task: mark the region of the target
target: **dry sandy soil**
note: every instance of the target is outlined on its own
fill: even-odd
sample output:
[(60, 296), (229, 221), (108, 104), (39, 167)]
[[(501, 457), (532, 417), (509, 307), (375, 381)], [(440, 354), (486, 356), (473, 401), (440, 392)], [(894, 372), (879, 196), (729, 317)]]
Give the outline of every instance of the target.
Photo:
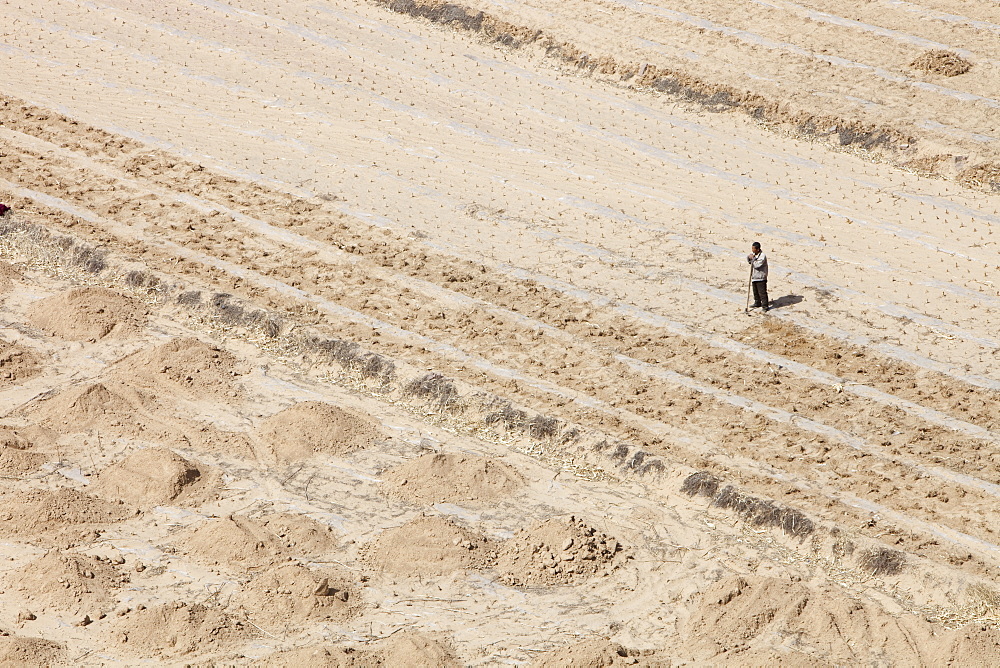
[[(14, 207), (0, 226), (0, 665), (174, 665), (353, 666), (1000, 665), (1000, 337), (997, 333), (1000, 223), (1000, 7), (982, 0), (753, 1), (471, 0), (462, 5), (418, 0), (20, 0), (4, 5), (0, 107), (0, 201)], [(756, 238), (770, 255), (773, 310), (746, 314), (746, 251)]]

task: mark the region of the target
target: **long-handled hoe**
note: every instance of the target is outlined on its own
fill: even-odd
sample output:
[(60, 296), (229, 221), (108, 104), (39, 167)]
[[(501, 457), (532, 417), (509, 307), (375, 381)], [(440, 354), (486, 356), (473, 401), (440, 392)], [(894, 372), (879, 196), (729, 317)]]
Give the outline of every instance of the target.
[(751, 266), (750, 270), (750, 274), (748, 280), (748, 289), (746, 306), (744, 311), (746, 315), (750, 315), (749, 309), (752, 290), (752, 283), (753, 267)]

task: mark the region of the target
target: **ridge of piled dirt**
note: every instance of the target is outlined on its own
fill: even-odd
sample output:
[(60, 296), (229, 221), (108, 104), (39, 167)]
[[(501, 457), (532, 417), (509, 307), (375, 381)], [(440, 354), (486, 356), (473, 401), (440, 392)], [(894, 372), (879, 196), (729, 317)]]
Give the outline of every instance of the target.
[(172, 451), (161, 447), (152, 447), (131, 452), (122, 460), (110, 465), (99, 473), (89, 491), (94, 495), (123, 502), (140, 509), (146, 510), (158, 505), (172, 503), (191, 505), (202, 503), (214, 496), (212, 488), (218, 474), (213, 472), (205, 465), (192, 462)]
[(185, 551), (198, 559), (214, 565), (235, 566), (247, 570), (262, 568), (293, 556), (316, 557), (331, 551), (336, 547), (336, 537), (331, 527), (308, 518), (282, 513), (278, 513), (256, 518), (232, 515), (216, 520), (210, 519), (184, 533), (177, 541)]
[(141, 387), (160, 388), (192, 394), (206, 394), (211, 396), (238, 397), (243, 393), (236, 379), (250, 371), (248, 365), (226, 350), (192, 337), (184, 337), (171, 340), (154, 348), (136, 352), (115, 363), (112, 374), (118, 379)]
[(417, 632), (401, 632), (367, 645), (325, 646), (310, 646), (276, 653), (254, 664), (263, 668), (298, 668), (303, 665), (312, 668), (392, 668), (405, 665), (409, 668), (457, 668), (461, 665), (449, 641)]
[(541, 30), (508, 22), (482, 11), (456, 3), (433, 0), (372, 0), (377, 4), (395, 12), (423, 18), (438, 24), (476, 34), (490, 43), (510, 48), (519, 48), (533, 45), (541, 48), (545, 56), (577, 69), (581, 73), (648, 88), (704, 107), (713, 112), (738, 110), (763, 123), (783, 126), (803, 135), (810, 136), (809, 128), (833, 127), (838, 129), (839, 146), (856, 145), (867, 150), (882, 149), (896, 150), (917, 141), (908, 130), (830, 115), (818, 115), (808, 110), (798, 110), (788, 103), (770, 99), (754, 91), (711, 82), (679, 69), (632, 61), (624, 62), (607, 55), (595, 54), (572, 43), (547, 34)]
[(328, 403), (313, 401), (303, 401), (295, 404), (265, 419), (257, 430), (258, 437), (270, 446), (277, 460), (284, 463), (300, 461), (316, 454), (340, 455), (369, 447), (384, 435), (373, 420)]
[(111, 644), (128, 655), (150, 658), (160, 657), (171, 658), (196, 653), (207, 653), (221, 650), (256, 636), (258, 632), (240, 620), (227, 615), (221, 608), (183, 602), (173, 602), (149, 608), (135, 610), (116, 620), (105, 629), (105, 636)]
[(363, 561), (374, 569), (398, 575), (419, 576), (436, 576), (445, 575), (461, 570), (474, 570), (484, 568), (491, 564), (497, 555), (497, 544), (479, 533), (458, 525), (451, 520), (438, 516), (420, 516), (398, 527), (385, 530), (363, 548)]
[(626, 550), (617, 540), (599, 532), (582, 519), (571, 516), (550, 519), (519, 531), (501, 546), (496, 565), (503, 583), (514, 586), (547, 586), (579, 583), (598, 574), (609, 574), (629, 558)]
[(294, 563), (260, 572), (245, 586), (238, 604), (243, 608), (250, 619), (266, 628), (282, 627), (288, 624), (321, 621), (343, 621), (359, 613), (363, 607), (359, 593), (359, 588), (352, 580), (350, 574), (331, 568), (308, 568)]
[(889, 358), (871, 349), (838, 341), (826, 336), (812, 332), (791, 322), (777, 319), (768, 319), (745, 330), (734, 338), (766, 351), (778, 354), (850, 381), (856, 378), (866, 384), (992, 430), (1000, 430), (1000, 417), (994, 407), (1000, 396), (996, 391), (976, 387), (938, 372), (921, 369), (903, 361)]
[(8, 635), (0, 632), (0, 668), (49, 668), (53, 666), (69, 665), (65, 645), (47, 639), (35, 637)]
[(144, 328), (149, 312), (147, 307), (138, 300), (105, 287), (88, 286), (71, 289), (33, 303), (28, 312), (29, 322), (49, 334), (63, 339), (92, 342), (107, 338), (121, 339), (133, 337)]
[(71, 614), (86, 613), (92, 621), (96, 621), (114, 606), (118, 590), (130, 581), (128, 575), (107, 560), (95, 556), (51, 550), (46, 554), (15, 571), (4, 575), (3, 582), (6, 589), (20, 592), (32, 613), (50, 609)]
[(940, 633), (941, 639), (930, 648), (930, 658), (927, 665), (946, 666), (952, 665), (992, 667), (1000, 665), (1000, 631), (995, 626), (978, 623), (974, 623), (948, 632)]
[(15, 342), (0, 340), (0, 388), (5, 388), (25, 381), (42, 373), (46, 360), (41, 354), (34, 350)]
[[(658, 383), (655, 392), (617, 394), (614, 390), (618, 382), (597, 383), (591, 369), (577, 369), (570, 384), (568, 373), (561, 375), (561, 381), (585, 392), (596, 392), (601, 399), (613, 398), (616, 406), (623, 412), (604, 423), (620, 434), (633, 422), (628, 413), (637, 414), (663, 422), (678, 420), (687, 421), (690, 414), (697, 428), (712, 430), (723, 427), (731, 434), (725, 439), (742, 451), (753, 447), (760, 457), (781, 457), (788, 447), (797, 447), (802, 441), (802, 433), (793, 425), (778, 425), (775, 431), (778, 437), (771, 439), (758, 439), (755, 429), (748, 429), (742, 418), (743, 410), (737, 406), (720, 404), (698, 412), (699, 407), (717, 402), (709, 396), (693, 391), (676, 400), (676, 390), (667, 383)], [(930, 488), (938, 483), (925, 480), (911, 489), (876, 486), (878, 496), (872, 500), (927, 519), (938, 520), (936, 508), (927, 508), (923, 503)], [(623, 445), (611, 444), (603, 454), (611, 455), (626, 471), (642, 474), (662, 470), (664, 463), (657, 458), (647, 457), (649, 450), (630, 451)], [(939, 516), (951, 526), (988, 540), (994, 530), (988, 522), (979, 522), (980, 526), (968, 528), (970, 521), (967, 515), (948, 514)], [(797, 476), (807, 475), (812, 464), (806, 457), (789, 459), (782, 466), (787, 473)], [(864, 475), (843, 479), (853, 494), (872, 494)], [(527, 416), (518, 416), (523, 411), (503, 410), (495, 413), (497, 421), (510, 420), (505, 424), (525, 424)], [(685, 464), (693, 466), (697, 456), (683, 448), (671, 448), (669, 455)], [(647, 432), (636, 430), (629, 434), (629, 438), (644, 439), (653, 452), (667, 453), (664, 449), (652, 449), (661, 444)], [(958, 484), (949, 483), (947, 494), (938, 496), (942, 499), (952, 499), (958, 494)], [(857, 458), (862, 455), (838, 448), (836, 458)], [(764, 479), (753, 482), (758, 489), (775, 486), (774, 479)], [(815, 441), (814, 452), (828, 446), (821, 438)], [(798, 489), (798, 498), (811, 502), (810, 494)], [(567, 418), (569, 410), (556, 408), (556, 415)], [(548, 397), (546, 404), (555, 407), (565, 405)], [(969, 467), (964, 458), (951, 460), (961, 467)], [(937, 550), (930, 541), (923, 544), (924, 551)], [(610, 373), (606, 365), (601, 373)], [(654, 386), (653, 381), (644, 385)]]
[[(529, 26), (515, 24), (484, 11), (458, 3), (433, 0), (371, 0), (376, 4), (394, 12), (422, 18), (439, 25), (473, 34), (486, 43), (505, 48), (535, 47), (546, 57), (573, 69), (575, 74), (589, 76), (665, 95), (715, 113), (737, 110), (769, 128), (777, 128), (804, 138), (831, 141), (834, 147), (855, 147), (889, 159), (899, 167), (910, 168), (917, 162), (924, 162), (931, 173), (952, 178), (965, 187), (996, 191), (1000, 186), (1000, 168), (995, 161), (987, 160), (955, 172), (946, 165), (964, 162), (962, 145), (951, 145), (949, 153), (913, 158), (913, 147), (919, 145), (921, 135), (928, 140), (929, 151), (942, 139), (940, 134), (933, 136), (906, 118), (897, 118), (887, 123), (877, 117), (870, 122), (864, 112), (847, 115), (839, 111), (830, 113), (787, 99), (775, 93), (762, 94), (745, 86), (714, 82), (701, 75), (679, 67), (676, 61), (668, 65), (618, 59)], [(950, 77), (964, 74), (972, 68), (971, 62), (951, 51), (936, 48), (916, 58), (908, 65), (922, 73)]]
[(90, 525), (104, 526), (108, 524), (122, 521), (135, 515), (138, 511), (120, 502), (111, 502), (71, 489), (60, 489), (53, 491), (23, 490), (16, 493), (6, 493), (0, 497), (0, 535), (22, 537), (63, 528)]
[(440, 502), (460, 503), (467, 502), (493, 502), (510, 496), (526, 484), (523, 477), (513, 468), (499, 460), (465, 453), (437, 453), (424, 455), (390, 470), (383, 475), (386, 494), (416, 504), (432, 504)]

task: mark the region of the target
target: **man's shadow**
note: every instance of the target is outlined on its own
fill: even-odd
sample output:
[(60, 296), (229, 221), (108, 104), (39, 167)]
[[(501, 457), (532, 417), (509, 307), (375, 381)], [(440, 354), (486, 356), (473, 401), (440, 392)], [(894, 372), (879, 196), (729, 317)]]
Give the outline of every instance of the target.
[(800, 295), (786, 295), (771, 301), (770, 306), (771, 309), (780, 308), (800, 303), (804, 301), (804, 297)]

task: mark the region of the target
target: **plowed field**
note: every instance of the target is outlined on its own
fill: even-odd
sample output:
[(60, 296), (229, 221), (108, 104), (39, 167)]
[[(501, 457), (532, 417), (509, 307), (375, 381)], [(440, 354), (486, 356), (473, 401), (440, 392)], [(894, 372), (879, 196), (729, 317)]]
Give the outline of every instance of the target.
[[(996, 665), (1000, 660), (1000, 297), (999, 8), (983, 1), (745, 2), (323, 0), (25, 1), (4, 8), (0, 133), (0, 253), (0, 663), (240, 665)], [(769, 257), (771, 310), (746, 309), (750, 242), (759, 241)]]

